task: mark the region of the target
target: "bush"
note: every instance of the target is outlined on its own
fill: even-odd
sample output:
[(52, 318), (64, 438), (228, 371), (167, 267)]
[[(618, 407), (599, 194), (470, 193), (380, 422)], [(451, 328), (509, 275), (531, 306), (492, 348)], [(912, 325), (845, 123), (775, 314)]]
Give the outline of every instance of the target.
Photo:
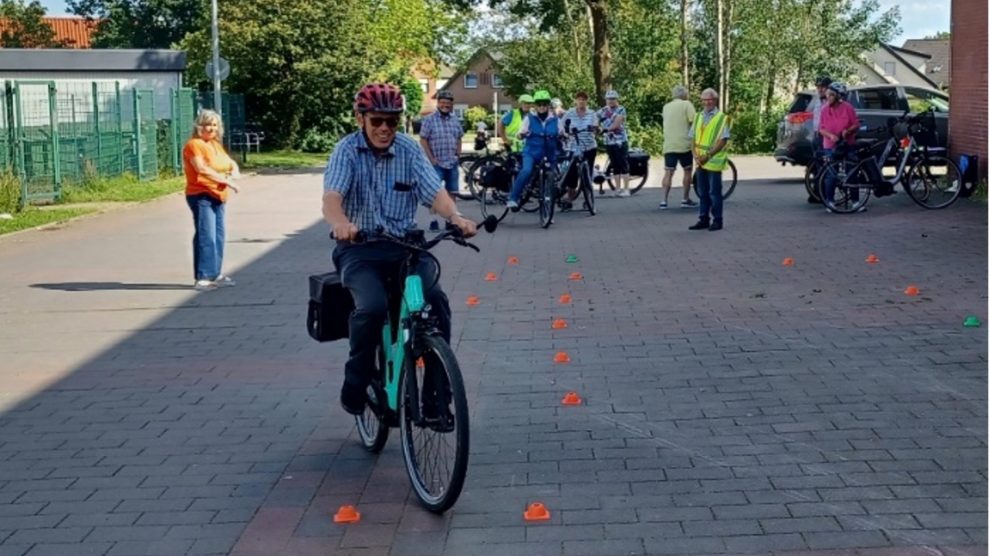
[(632, 124), (628, 129), (630, 148), (641, 148), (652, 156), (656, 157), (661, 155), (663, 151), (663, 134), (662, 127), (658, 126), (640, 126)]
[(485, 122), (488, 130), (493, 130), (495, 125), (495, 117), (485, 106), (475, 106), (468, 109), (465, 113), (465, 124), (468, 131), (471, 131), (475, 130), (477, 122), (481, 121)]
[(336, 135), (328, 132), (323, 132), (313, 129), (308, 129), (299, 144), (299, 149), (304, 152), (313, 153), (328, 153), (332, 151), (337, 141)]
[(779, 115), (774, 114), (763, 119), (758, 112), (740, 112), (730, 120), (731, 132), (730, 152), (741, 154), (768, 154), (773, 152), (776, 142), (777, 125), (780, 119)]
[(0, 213), (7, 213), (12, 214), (20, 211), (21, 188), (20, 181), (9, 168), (0, 172)]

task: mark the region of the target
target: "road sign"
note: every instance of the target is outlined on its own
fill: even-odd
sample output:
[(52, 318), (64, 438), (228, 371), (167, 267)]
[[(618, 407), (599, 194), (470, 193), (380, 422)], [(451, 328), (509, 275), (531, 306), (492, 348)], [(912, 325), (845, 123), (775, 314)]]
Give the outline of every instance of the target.
[[(221, 57), (219, 60), (219, 79), (222, 81), (229, 77), (231, 68), (229, 62), (225, 59)], [(212, 81), (214, 77), (213, 65), (212, 61), (207, 61), (205, 68), (207, 77)]]

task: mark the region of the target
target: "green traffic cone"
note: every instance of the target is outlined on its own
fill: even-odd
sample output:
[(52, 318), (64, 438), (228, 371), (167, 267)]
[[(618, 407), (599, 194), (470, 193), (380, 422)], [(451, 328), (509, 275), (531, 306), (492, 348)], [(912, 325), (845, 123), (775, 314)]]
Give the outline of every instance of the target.
[(579, 260), (577, 256), (573, 254), (569, 254), (566, 258), (566, 262), (569, 263), (577, 263)]
[(977, 327), (981, 326), (981, 321), (975, 315), (971, 315), (966, 317), (964, 321), (963, 326), (968, 327)]

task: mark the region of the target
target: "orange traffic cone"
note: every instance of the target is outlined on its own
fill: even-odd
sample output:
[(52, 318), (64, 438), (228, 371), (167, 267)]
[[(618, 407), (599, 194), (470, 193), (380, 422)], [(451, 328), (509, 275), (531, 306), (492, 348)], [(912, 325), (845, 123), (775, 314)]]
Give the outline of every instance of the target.
[(785, 266), (793, 266), (794, 264), (794, 259), (789, 257), (784, 259), (783, 260), (782, 265)]
[(583, 275), (579, 272), (572, 272), (569, 277), (569, 280), (574, 281), (579, 281), (584, 279)]
[(355, 523), (360, 521), (360, 514), (353, 505), (342, 505), (334, 516), (333, 520), (336, 523)]
[(533, 502), (528, 507), (524, 513), (524, 520), (529, 522), (542, 521), (548, 521), (550, 518), (550, 513), (544, 504), (539, 502)]
[(497, 281), (497, 277), (496, 273), (492, 272), (488, 272), (485, 277), (485, 281)]
[(518, 265), (519, 263), (519, 258), (515, 256), (509, 256), (507, 260), (508, 264), (511, 265)]
[(570, 356), (564, 351), (560, 351), (555, 354), (554, 359), (554, 363), (569, 363), (571, 360)]
[(561, 402), (561, 403), (566, 406), (581, 405), (582, 401), (581, 397), (575, 392), (571, 391), (566, 393)]
[(565, 319), (555, 319), (552, 323), (552, 329), (562, 329), (567, 328), (568, 325)]
[(917, 286), (911, 285), (904, 290), (905, 294), (909, 296), (915, 296), (919, 295), (920, 292)]
[(572, 296), (569, 294), (562, 294), (559, 298), (559, 303), (562, 304), (570, 304), (572, 301)]
[(879, 262), (879, 260), (878, 256), (874, 254), (870, 254), (864, 261), (870, 264), (875, 264)]
[(469, 306), (475, 306), (479, 304), (480, 303), (480, 299), (476, 295), (472, 295), (467, 297), (466, 304)]

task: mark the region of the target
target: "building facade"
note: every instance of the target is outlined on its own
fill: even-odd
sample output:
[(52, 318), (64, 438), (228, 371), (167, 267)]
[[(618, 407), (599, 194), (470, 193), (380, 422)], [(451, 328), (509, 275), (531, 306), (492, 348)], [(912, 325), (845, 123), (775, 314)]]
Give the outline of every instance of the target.
[(988, 132), (988, 5), (986, 0), (951, 0), (951, 61), (953, 70), (952, 93), (953, 101), (951, 105), (949, 128), (949, 150), (954, 159), (964, 154), (979, 156), (979, 177), (987, 179)]

